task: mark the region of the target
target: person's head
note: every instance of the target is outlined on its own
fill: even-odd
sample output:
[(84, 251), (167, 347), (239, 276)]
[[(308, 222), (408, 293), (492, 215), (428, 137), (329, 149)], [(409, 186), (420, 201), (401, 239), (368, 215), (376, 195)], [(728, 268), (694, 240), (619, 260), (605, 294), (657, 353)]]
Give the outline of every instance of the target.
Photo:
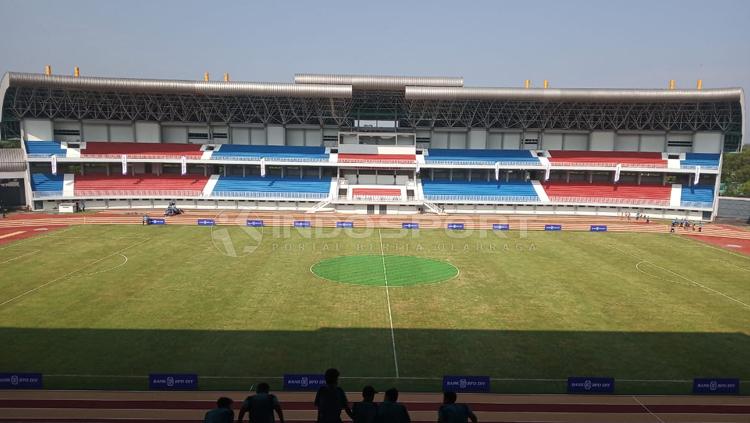
[(225, 397), (220, 397), (217, 401), (217, 408), (231, 408), (233, 401), (231, 398)]
[(334, 368), (330, 368), (326, 370), (325, 374), (325, 378), (326, 384), (331, 385), (337, 385), (339, 376), (340, 374), (338, 370)]
[(257, 393), (269, 393), (270, 389), (270, 387), (268, 383), (262, 382), (257, 385), (256, 390)]
[(363, 399), (367, 401), (373, 401), (374, 397), (377, 392), (371, 385), (368, 385), (363, 388), (362, 395)]
[(395, 388), (391, 388), (387, 390), (386, 390), (384, 394), (385, 400), (388, 401), (392, 402), (396, 402), (398, 398), (398, 390)]
[(447, 391), (444, 392), (444, 396), (443, 403), (446, 404), (452, 404), (456, 402), (457, 396), (455, 392)]

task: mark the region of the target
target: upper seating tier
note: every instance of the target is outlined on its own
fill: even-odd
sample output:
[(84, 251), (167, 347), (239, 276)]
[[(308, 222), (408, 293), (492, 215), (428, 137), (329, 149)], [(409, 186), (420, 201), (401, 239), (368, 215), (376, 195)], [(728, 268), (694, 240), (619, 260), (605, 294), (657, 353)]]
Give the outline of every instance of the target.
[(430, 200), (440, 201), (445, 200), (508, 201), (529, 202), (535, 202), (540, 200), (532, 184), (526, 181), (511, 181), (507, 182), (489, 181), (465, 181), (434, 180), (424, 179), (422, 181), (424, 197)]
[(324, 147), (281, 146), (265, 146), (247, 145), (223, 144), (217, 149), (213, 151), (211, 158), (215, 160), (259, 160), (263, 158), (271, 160), (304, 161), (327, 161), (329, 157)]
[(425, 159), (425, 163), (436, 162), (455, 162), (458, 164), (470, 163), (491, 164), (497, 162), (514, 163), (536, 165), (540, 164), (539, 159), (530, 150), (486, 150), (464, 149), (429, 149)]
[(66, 150), (62, 148), (60, 142), (56, 141), (25, 141), (26, 152), (30, 156), (46, 156), (48, 157), (54, 155), (65, 157), (66, 153)]
[(176, 175), (135, 175), (117, 176), (95, 175), (76, 175), (74, 181), (75, 195), (80, 196), (94, 195), (98, 196), (137, 195), (165, 195), (200, 196), (209, 178), (204, 176), (188, 175), (184, 176)]
[(112, 142), (86, 142), (85, 149), (81, 149), (81, 157), (115, 157), (119, 158), (123, 154), (133, 157), (153, 158), (164, 157), (170, 157), (179, 158), (183, 156), (194, 159), (200, 158), (203, 153), (198, 144), (176, 144), (154, 143)]
[(615, 166), (619, 164), (626, 167), (667, 167), (667, 161), (662, 158), (662, 153), (656, 152), (637, 152), (603, 151), (573, 151), (551, 150), (549, 160), (551, 164), (556, 165), (608, 166)]
[(63, 192), (63, 184), (64, 176), (60, 174), (55, 175), (43, 173), (31, 173), (31, 185), (32, 191), (55, 192)]
[(338, 153), (338, 162), (375, 162), (412, 163), (416, 162), (416, 155), (412, 154), (364, 154), (342, 153)]
[(642, 204), (669, 205), (671, 193), (671, 185), (645, 185), (577, 182), (569, 183), (547, 181), (543, 186), (550, 200), (554, 202), (593, 202), (608, 202)]
[(681, 161), (680, 165), (684, 168), (688, 168), (692, 167), (699, 166), (706, 168), (718, 168), (720, 159), (720, 154), (702, 153), (687, 153), (685, 160)]
[(331, 186), (331, 179), (291, 178), (251, 176), (247, 177), (235, 176), (220, 176), (212, 192), (213, 196), (248, 197), (293, 197), (317, 199), (324, 198), (329, 194)]

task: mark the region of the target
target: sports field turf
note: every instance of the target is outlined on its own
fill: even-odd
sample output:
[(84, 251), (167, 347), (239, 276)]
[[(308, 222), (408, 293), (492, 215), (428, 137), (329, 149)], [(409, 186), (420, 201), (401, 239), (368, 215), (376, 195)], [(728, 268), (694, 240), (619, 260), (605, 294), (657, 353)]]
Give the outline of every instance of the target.
[[(356, 389), (366, 382), (382, 389), (394, 385), (404, 390), (439, 390), (442, 374), (491, 375), (496, 392), (563, 392), (566, 376), (615, 376), (618, 392), (688, 393), (692, 377), (750, 377), (750, 258), (673, 235), (554, 232), (505, 233), (377, 230), (348, 232), (316, 229), (168, 226), (78, 226), (0, 247), (0, 371), (44, 372), (47, 388), (145, 388), (148, 372), (187, 372), (199, 374), (201, 389), (245, 389), (263, 379), (279, 389), (281, 373), (317, 373), (332, 365), (341, 369), (346, 389)], [(421, 283), (410, 284), (410, 274)]]

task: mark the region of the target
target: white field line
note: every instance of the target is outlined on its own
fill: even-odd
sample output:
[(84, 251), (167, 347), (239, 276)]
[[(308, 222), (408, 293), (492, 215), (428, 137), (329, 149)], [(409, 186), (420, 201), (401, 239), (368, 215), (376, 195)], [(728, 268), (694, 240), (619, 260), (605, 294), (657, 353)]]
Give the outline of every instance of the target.
[(62, 233), (67, 232), (75, 228), (77, 226), (69, 226), (68, 228), (57, 231), (52, 232), (41, 236), (32, 237), (16, 241), (4, 247), (0, 247), (0, 251), (1, 251), (29, 242), (36, 240), (53, 237), (53, 236), (58, 235)]
[(634, 400), (646, 411), (652, 416), (657, 419), (660, 423), (664, 423), (664, 421), (659, 417), (655, 414), (639, 400), (638, 400), (636, 396), (632, 396), (633, 400)]
[(53, 279), (45, 283), (7, 300), (1, 303), (0, 302), (0, 307), (12, 302), (36, 291), (55, 282), (65, 279), (85, 269), (110, 257), (121, 253), (133, 247), (140, 245), (151, 239), (147, 239), (133, 244), (113, 253), (107, 255), (88, 264), (82, 266), (77, 269), (63, 275), (59, 277)]
[(102, 273), (111, 271), (123, 266), (128, 262), (128, 257), (124, 254), (119, 254), (123, 259), (124, 257), (124, 261), (119, 264), (107, 269), (105, 269), (98, 271), (90, 273), (84, 274), (84, 276), (90, 276), (100, 274)]
[(0, 262), (0, 266), (2, 264), (5, 264), (18, 259), (29, 255), (34, 254), (40, 251), (41, 250), (35, 250), (28, 252), (12, 258), (6, 260), (2, 262)]
[(395, 372), (397, 379), (399, 376), (399, 371), (396, 348), (394, 327), (393, 324), (392, 311), (389, 293), (389, 290), (387, 277), (385, 259), (381, 230), (378, 228), (378, 233), (379, 237), (382, 263), (384, 275), (385, 289), (387, 302), (391, 336), (392, 346), (394, 361)]

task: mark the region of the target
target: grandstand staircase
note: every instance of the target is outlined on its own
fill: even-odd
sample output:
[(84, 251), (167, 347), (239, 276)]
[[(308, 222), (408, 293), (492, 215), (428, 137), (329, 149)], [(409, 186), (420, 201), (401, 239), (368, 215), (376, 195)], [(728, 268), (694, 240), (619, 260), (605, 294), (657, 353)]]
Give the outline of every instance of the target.
[(444, 210), (434, 203), (431, 202), (427, 200), (423, 200), (423, 206), (428, 210), (436, 214), (441, 215), (445, 215), (447, 214)]
[(314, 206), (304, 213), (311, 214), (315, 213), (321, 210), (327, 206), (332, 202), (331, 198), (327, 198), (323, 200), (314, 205)]

